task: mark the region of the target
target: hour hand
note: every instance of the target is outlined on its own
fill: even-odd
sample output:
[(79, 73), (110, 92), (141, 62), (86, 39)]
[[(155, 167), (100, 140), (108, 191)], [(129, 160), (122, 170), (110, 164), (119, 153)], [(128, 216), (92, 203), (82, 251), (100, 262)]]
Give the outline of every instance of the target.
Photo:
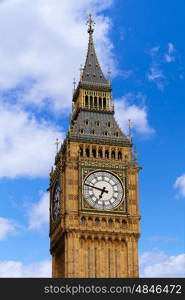
[(103, 193), (108, 193), (108, 192), (104, 186), (99, 197), (99, 199), (101, 199), (103, 195)]

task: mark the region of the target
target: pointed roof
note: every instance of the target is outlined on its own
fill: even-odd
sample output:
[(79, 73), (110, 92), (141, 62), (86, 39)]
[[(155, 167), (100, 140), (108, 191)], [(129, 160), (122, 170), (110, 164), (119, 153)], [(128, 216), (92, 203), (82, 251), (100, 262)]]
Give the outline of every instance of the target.
[(92, 18), (92, 16), (90, 13), (88, 22), (86, 23), (90, 26), (88, 27), (89, 39), (88, 48), (85, 65), (82, 72), (81, 77), (80, 83), (83, 85), (84, 82), (84, 84), (97, 85), (110, 86), (109, 80), (106, 80), (106, 79), (101, 69), (96, 53), (93, 40), (93, 34), (94, 30), (93, 27), (95, 23), (94, 22)]
[(114, 117), (113, 113), (98, 112), (90, 111), (85, 111), (81, 110), (78, 115), (76, 120), (71, 125), (70, 130), (68, 133), (68, 137), (72, 140), (82, 141), (86, 141), (96, 143), (111, 143), (115, 145), (129, 146), (132, 144), (128, 137), (123, 133)]

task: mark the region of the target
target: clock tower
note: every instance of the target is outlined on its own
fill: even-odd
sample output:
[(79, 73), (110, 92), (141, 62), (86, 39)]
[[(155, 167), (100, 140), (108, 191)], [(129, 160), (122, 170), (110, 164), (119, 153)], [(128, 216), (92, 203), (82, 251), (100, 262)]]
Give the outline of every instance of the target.
[(55, 167), (50, 174), (50, 249), (52, 257), (52, 276), (67, 278), (109, 278), (138, 277), (138, 239), (140, 235), (139, 223), (140, 219), (138, 201), (138, 174), (139, 170), (136, 153), (132, 151), (132, 140), (122, 132), (114, 117), (114, 107), (111, 100), (111, 86), (110, 81), (106, 79), (102, 71), (96, 55), (93, 39), (94, 23), (90, 14), (88, 22), (88, 28), (89, 40), (86, 61), (78, 84), (73, 94), (73, 110), (71, 116), (70, 127), (66, 137), (55, 157)]

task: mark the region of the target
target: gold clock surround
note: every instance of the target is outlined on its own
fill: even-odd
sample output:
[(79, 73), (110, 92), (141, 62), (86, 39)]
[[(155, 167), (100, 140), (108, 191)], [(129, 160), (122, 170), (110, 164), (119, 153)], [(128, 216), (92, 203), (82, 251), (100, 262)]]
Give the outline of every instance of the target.
[[(118, 215), (121, 214), (127, 214), (127, 201), (128, 193), (126, 175), (126, 170), (111, 170), (106, 168), (100, 169), (101, 168), (95, 169), (91, 167), (85, 166), (86, 167), (81, 167), (81, 173), (80, 171), (81, 179), (81, 183), (79, 187), (79, 195), (80, 193), (79, 204), (81, 209), (85, 214), (85, 212), (89, 213), (102, 214), (106, 213), (107, 214), (113, 214), (117, 213)], [(95, 172), (107, 172), (112, 174), (117, 177), (120, 181), (123, 187), (124, 191), (124, 196), (120, 202), (118, 206), (112, 209), (106, 210), (94, 208), (88, 204), (83, 194), (83, 189), (84, 183), (86, 179), (89, 175), (93, 174)]]

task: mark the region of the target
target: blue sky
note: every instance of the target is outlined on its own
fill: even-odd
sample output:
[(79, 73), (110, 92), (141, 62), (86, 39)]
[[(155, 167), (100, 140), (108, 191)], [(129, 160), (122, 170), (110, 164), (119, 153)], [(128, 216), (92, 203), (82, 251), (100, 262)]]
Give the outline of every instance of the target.
[(49, 180), (49, 172), (54, 160), (56, 138), (62, 140), (68, 127), (71, 108), (72, 84), (74, 75), (78, 81), (80, 64), (84, 64), (86, 54), (88, 37), (85, 24), (88, 13), (92, 11), (96, 22), (94, 38), (99, 59), (106, 75), (110, 67), (112, 74), (113, 97), (116, 108), (116, 117), (123, 131), (127, 133), (127, 119), (131, 119), (133, 124), (132, 131), (134, 143), (138, 150), (139, 165), (143, 167), (139, 175), (141, 226), (141, 237), (139, 242), (140, 264), (140, 275), (147, 277), (184, 277), (185, 261), (185, 243), (184, 239), (185, 223), (184, 199), (185, 195), (185, 169), (184, 158), (185, 146), (184, 135), (185, 125), (184, 121), (185, 107), (185, 82), (184, 56), (185, 50), (184, 33), (185, 23), (184, 16), (185, 4), (183, 0), (137, 0), (116, 0), (102, 1), (90, 0), (69, 1), (48, 0), (42, 1), (9, 0), (0, 2), (0, 46), (0, 185), (0, 277), (49, 276), (51, 267), (49, 249), (48, 226), (48, 195), (46, 191)]

